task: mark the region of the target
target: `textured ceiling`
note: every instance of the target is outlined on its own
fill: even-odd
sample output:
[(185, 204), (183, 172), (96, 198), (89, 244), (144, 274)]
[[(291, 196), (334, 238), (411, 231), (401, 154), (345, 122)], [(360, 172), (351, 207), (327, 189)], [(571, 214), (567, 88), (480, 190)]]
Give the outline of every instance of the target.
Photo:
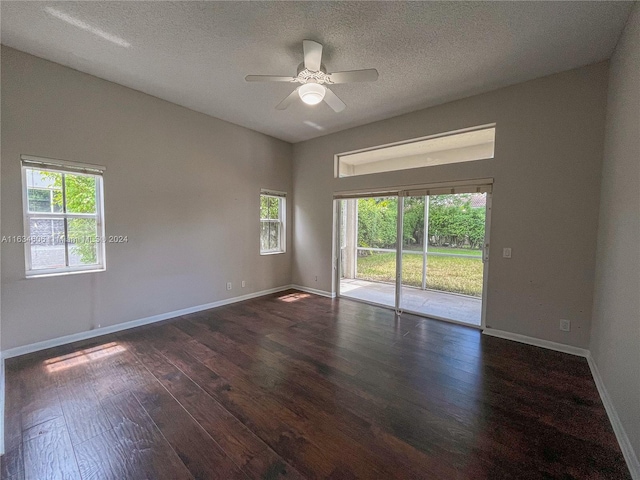
[[(248, 2), (1, 2), (2, 40), (4, 44), (199, 111), (292, 142), (296, 142), (609, 58), (632, 6), (630, 2)], [(335, 85), (331, 88), (348, 104), (342, 113), (335, 113), (324, 103), (313, 107), (297, 102), (284, 112), (273, 108), (294, 88), (290, 84), (248, 84), (243, 79), (246, 74), (295, 75), (302, 58), (302, 39), (312, 39), (325, 44), (324, 64), (329, 72), (376, 67), (381, 75), (376, 83)]]

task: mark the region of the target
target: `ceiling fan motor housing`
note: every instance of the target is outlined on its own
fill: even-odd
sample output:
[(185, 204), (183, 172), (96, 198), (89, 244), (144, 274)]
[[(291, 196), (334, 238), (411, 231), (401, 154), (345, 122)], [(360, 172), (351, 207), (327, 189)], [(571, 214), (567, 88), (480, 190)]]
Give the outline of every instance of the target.
[(297, 71), (296, 81), (303, 84), (308, 83), (328, 84), (332, 83), (330, 77), (331, 76), (326, 73), (326, 69), (324, 65), (321, 65), (320, 70), (315, 72), (305, 68), (304, 63), (301, 63), (298, 68)]

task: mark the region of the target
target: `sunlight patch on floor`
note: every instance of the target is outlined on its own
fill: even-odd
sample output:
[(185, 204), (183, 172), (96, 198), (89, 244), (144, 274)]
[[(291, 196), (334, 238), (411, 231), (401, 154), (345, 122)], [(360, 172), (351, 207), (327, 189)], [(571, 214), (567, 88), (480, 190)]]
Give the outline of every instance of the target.
[(306, 293), (291, 293), (293, 294), (288, 294), (277, 298), (281, 301), (289, 303), (297, 301), (305, 298), (309, 298), (311, 295)]
[(52, 373), (70, 368), (106, 357), (127, 350), (116, 342), (111, 342), (106, 344), (82, 350), (65, 355), (49, 359), (44, 362), (48, 371)]

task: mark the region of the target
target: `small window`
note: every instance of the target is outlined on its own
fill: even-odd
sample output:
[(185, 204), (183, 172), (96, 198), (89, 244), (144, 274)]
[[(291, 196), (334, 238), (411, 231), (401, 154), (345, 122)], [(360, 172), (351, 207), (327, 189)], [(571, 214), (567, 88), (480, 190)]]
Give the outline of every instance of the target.
[(104, 269), (104, 250), (102, 170), (83, 167), (72, 167), (70, 162), (47, 163), (41, 159), (26, 160), (23, 156), (23, 188), (24, 208), (26, 276), (34, 276), (100, 270)]
[(285, 237), (286, 199), (285, 194), (277, 192), (271, 192), (263, 191), (260, 196), (260, 254), (266, 254), (285, 253)]
[(336, 155), (336, 177), (346, 177), (386, 172), (479, 160), (494, 158), (495, 138), (495, 127), (482, 126), (462, 131), (449, 132), (428, 137), (401, 142), (394, 144), (365, 149)]

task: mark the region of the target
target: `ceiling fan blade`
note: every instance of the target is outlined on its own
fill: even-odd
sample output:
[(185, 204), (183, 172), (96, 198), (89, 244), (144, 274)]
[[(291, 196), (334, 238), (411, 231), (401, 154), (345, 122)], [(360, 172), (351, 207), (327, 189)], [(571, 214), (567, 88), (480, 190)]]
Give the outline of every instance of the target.
[(360, 82), (370, 82), (378, 80), (378, 71), (375, 69), (365, 69), (363, 70), (357, 70), (351, 71), (337, 72), (329, 74), (331, 82), (337, 84), (341, 83)]
[(310, 40), (303, 40), (304, 61), (304, 65), (306, 69), (310, 70), (315, 72), (320, 71), (322, 56), (323, 47), (320, 43)]
[(295, 81), (295, 77), (285, 76), (260, 75), (259, 75), (248, 75), (245, 77), (245, 81), (250, 82), (291, 82)]
[(281, 110), (285, 110), (297, 97), (298, 99), (298, 87), (282, 101), (276, 106), (276, 109)]
[(334, 93), (330, 89), (325, 87), (326, 91), (324, 98), (324, 101), (336, 112), (340, 112), (346, 108), (346, 104)]

